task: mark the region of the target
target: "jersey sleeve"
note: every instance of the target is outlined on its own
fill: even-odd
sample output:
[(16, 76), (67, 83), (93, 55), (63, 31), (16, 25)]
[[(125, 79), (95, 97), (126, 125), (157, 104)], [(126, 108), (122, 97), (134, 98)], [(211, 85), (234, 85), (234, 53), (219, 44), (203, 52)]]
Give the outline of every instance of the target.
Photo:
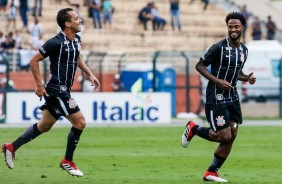
[(39, 52), (43, 55), (42, 56), (46, 58), (47, 57), (54, 51), (55, 48), (56, 50), (56, 45), (53, 39), (51, 39), (47, 41), (44, 45), (39, 48)]
[(200, 59), (200, 63), (201, 62), (207, 67), (213, 62), (216, 60), (218, 51), (218, 48), (216, 44), (215, 44), (211, 46)]
[(242, 62), (242, 66), (241, 69), (242, 69), (247, 61), (248, 55), (248, 48), (246, 46), (242, 47), (244, 48), (245, 57), (244, 58), (244, 62)]

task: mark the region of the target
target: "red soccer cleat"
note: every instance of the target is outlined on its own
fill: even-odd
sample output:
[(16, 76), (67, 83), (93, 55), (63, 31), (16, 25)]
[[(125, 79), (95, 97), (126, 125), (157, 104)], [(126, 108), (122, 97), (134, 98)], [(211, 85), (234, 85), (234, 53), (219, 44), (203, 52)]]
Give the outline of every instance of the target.
[(192, 131), (192, 128), (197, 124), (193, 123), (195, 122), (189, 121), (186, 125), (184, 133), (182, 134), (181, 141), (183, 147), (186, 148), (188, 147), (190, 142), (192, 139), (194, 135)]

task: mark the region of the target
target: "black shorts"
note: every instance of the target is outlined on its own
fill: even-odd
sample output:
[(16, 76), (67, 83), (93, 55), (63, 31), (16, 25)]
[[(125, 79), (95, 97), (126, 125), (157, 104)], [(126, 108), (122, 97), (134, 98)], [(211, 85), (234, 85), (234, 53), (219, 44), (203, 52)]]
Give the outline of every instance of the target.
[(68, 98), (49, 96), (51, 97), (44, 97), (45, 99), (45, 104), (40, 107), (41, 110), (47, 109), (54, 117), (57, 121), (61, 116), (64, 116), (72, 114), (77, 112), (81, 110), (80, 109), (77, 104), (75, 100), (72, 98)]
[(238, 101), (236, 101), (231, 103), (225, 104), (206, 104), (205, 111), (207, 120), (211, 127), (214, 131), (218, 131), (230, 126), (230, 120), (232, 120), (240, 124), (242, 123), (242, 116), (240, 102)]

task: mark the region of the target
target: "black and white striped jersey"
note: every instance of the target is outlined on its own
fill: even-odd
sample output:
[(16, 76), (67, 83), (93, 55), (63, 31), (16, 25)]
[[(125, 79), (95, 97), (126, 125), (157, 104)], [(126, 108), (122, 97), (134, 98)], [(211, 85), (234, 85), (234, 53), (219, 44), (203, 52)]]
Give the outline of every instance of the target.
[(223, 90), (217, 87), (213, 82), (209, 81), (206, 91), (206, 104), (218, 104), (229, 103), (240, 99), (237, 92), (237, 86), (236, 88), (239, 73), (242, 69), (247, 59), (248, 53), (248, 49), (242, 42), (238, 48), (232, 48), (229, 43), (227, 37), (219, 42), (210, 47), (206, 53), (200, 58), (200, 62), (202, 62), (205, 66), (210, 68), (211, 74), (220, 79), (228, 81), (235, 88), (227, 90)]
[(47, 93), (51, 96), (55, 96), (70, 97), (70, 91), (73, 84), (75, 74), (77, 67), (77, 62), (81, 47), (81, 42), (79, 34), (74, 36), (76, 37), (72, 40), (69, 40), (66, 35), (62, 31), (54, 37), (48, 40), (38, 51), (45, 57), (49, 57), (50, 61), (50, 76), (49, 80), (46, 85), (46, 89)]

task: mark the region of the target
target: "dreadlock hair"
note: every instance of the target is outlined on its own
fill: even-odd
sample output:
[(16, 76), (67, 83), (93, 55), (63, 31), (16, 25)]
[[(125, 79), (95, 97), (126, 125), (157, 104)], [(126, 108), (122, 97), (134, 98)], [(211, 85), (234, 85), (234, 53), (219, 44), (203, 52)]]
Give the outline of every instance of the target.
[(240, 21), (245, 28), (247, 23), (245, 16), (244, 18), (243, 14), (237, 12), (233, 12), (231, 13), (230, 13), (227, 15), (225, 21), (227, 25), (229, 23), (227, 22), (231, 19), (236, 19), (240, 20)]

